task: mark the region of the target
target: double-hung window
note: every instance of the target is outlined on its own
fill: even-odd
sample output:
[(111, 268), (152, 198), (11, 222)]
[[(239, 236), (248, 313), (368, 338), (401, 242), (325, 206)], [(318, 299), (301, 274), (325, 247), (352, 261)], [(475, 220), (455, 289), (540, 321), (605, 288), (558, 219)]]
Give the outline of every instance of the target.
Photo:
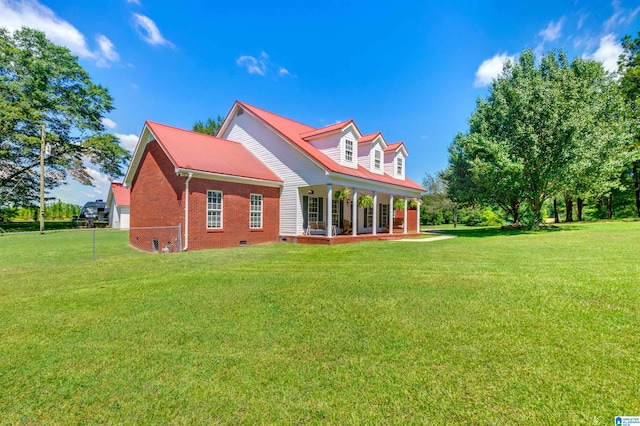
[(309, 197), (308, 214), (308, 221), (311, 222), (317, 222), (319, 219), (319, 204), (318, 197)]
[(260, 194), (250, 194), (250, 228), (262, 228), (263, 204), (263, 196)]
[(374, 170), (380, 170), (381, 166), (381, 153), (378, 149), (374, 150)]
[(339, 223), (340, 215), (340, 202), (339, 200), (335, 200), (332, 204), (332, 225), (337, 227), (341, 225)]
[(207, 193), (207, 229), (222, 229), (222, 211), (223, 195), (222, 191), (209, 190)]
[(396, 161), (397, 170), (396, 173), (398, 176), (402, 176), (403, 174), (403, 159), (402, 157), (398, 157)]
[(387, 204), (379, 204), (380, 217), (380, 221), (379, 226), (384, 227), (388, 226), (389, 214), (389, 205)]
[(353, 146), (354, 142), (352, 140), (346, 139), (345, 142), (345, 162), (352, 163), (353, 161), (353, 151), (354, 147)]

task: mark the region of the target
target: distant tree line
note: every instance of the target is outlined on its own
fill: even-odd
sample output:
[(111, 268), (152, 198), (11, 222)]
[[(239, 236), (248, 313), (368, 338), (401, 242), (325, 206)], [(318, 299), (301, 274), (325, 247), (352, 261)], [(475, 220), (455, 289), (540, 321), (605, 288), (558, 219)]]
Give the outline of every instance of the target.
[[(57, 199), (57, 201), (48, 203), (45, 209), (45, 220), (67, 220), (79, 215), (82, 206), (63, 202)], [(39, 217), (39, 207), (35, 206), (27, 206), (29, 207), (11, 208), (7, 208), (0, 211), (0, 222), (7, 222), (16, 219), (24, 221), (37, 221)]]
[(488, 224), (506, 221), (515, 226), (540, 227), (549, 216), (558, 223), (562, 213), (566, 222), (588, 219), (640, 216), (640, 31), (636, 39), (626, 36), (622, 41), (624, 52), (620, 57), (618, 75), (606, 72), (600, 62), (582, 58), (568, 59), (563, 51), (545, 53), (538, 61), (532, 50), (524, 50), (517, 60), (506, 63), (500, 76), (494, 80), (486, 98), (478, 99), (476, 107), (470, 118), (468, 131), (457, 135), (449, 149), (449, 167), (435, 176), (427, 175), (423, 183), (427, 190), (424, 196), (423, 223), (444, 221)]

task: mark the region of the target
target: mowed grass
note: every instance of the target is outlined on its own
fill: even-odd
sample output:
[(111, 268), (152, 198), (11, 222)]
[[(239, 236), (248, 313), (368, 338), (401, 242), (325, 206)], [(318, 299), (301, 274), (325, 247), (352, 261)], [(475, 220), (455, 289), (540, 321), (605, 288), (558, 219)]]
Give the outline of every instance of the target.
[(0, 237), (0, 424), (606, 424), (613, 424), (615, 415), (640, 415), (638, 384), (640, 368), (640, 222), (562, 226), (559, 230), (525, 233), (494, 230), (457, 232), (459, 238), (434, 242), (372, 242), (328, 247), (280, 244), (164, 255), (144, 254), (127, 247), (127, 233), (97, 231), (98, 260), (84, 252), (87, 234), (75, 233)]

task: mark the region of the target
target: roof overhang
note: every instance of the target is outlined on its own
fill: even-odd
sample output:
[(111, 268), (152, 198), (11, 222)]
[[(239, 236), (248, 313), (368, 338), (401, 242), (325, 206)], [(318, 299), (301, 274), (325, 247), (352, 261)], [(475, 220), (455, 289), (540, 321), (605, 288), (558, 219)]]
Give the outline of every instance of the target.
[(175, 173), (180, 176), (187, 176), (192, 175), (192, 177), (201, 179), (221, 181), (233, 183), (237, 183), (271, 187), (283, 187), (283, 182), (258, 179), (239, 176), (235, 176), (201, 171), (182, 168), (176, 168)]

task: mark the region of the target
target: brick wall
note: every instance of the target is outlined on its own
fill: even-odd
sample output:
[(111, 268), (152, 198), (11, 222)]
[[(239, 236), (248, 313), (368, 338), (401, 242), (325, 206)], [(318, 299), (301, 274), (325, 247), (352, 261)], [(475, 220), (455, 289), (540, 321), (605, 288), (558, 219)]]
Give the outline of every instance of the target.
[[(189, 184), (190, 189), (189, 204), (189, 250), (240, 246), (243, 241), (248, 245), (279, 241), (279, 215), (280, 189), (276, 188), (193, 178)], [(131, 187), (131, 228), (142, 227), (175, 226), (182, 223), (184, 233), (184, 193), (186, 177), (176, 176), (173, 166), (155, 140), (147, 145)], [(223, 229), (210, 230), (206, 228), (207, 213), (207, 190), (223, 191)], [(263, 195), (263, 227), (259, 229), (250, 229), (249, 221), (250, 193)], [(134, 246), (146, 251), (152, 251), (152, 237), (149, 231), (130, 229), (130, 243)]]
[[(415, 232), (418, 224), (417, 219), (417, 208), (409, 208), (407, 211), (407, 232)], [(402, 219), (404, 216), (404, 210), (394, 210), (394, 218), (398, 219)]]

